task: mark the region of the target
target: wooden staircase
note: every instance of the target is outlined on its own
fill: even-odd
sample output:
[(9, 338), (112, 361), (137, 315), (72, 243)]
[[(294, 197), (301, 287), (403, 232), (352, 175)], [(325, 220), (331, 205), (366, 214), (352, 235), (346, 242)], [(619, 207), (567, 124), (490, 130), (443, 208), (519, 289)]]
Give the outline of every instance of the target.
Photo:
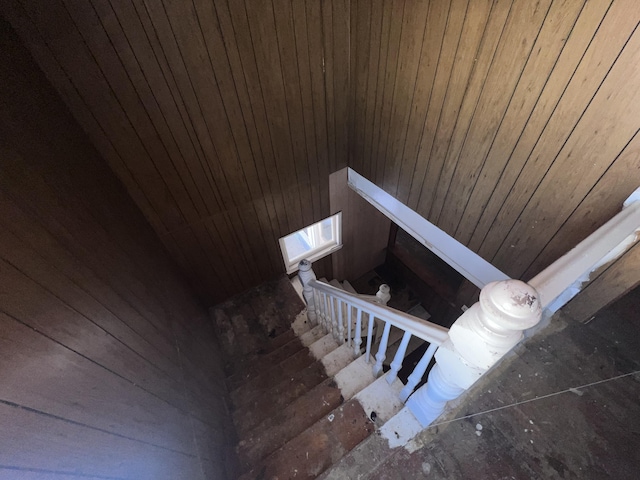
[[(354, 359), (353, 347), (338, 343), (332, 334), (325, 334), (321, 326), (310, 326), (301, 300), (290, 286), (286, 300), (287, 310), (277, 313), (284, 317), (277, 321), (254, 315), (263, 301), (261, 293), (251, 291), (213, 310), (213, 316), (227, 356), (227, 385), (230, 392), (232, 413), (237, 433), (238, 479), (259, 479), (316, 478), (356, 447), (403, 407), (398, 395), (403, 385), (398, 379), (390, 387), (382, 377), (375, 379), (370, 365), (362, 355)], [(389, 339), (390, 360), (403, 332), (392, 330)], [(351, 285), (333, 280), (330, 285), (355, 293)], [(266, 331), (266, 324), (273, 328), (270, 333)], [(236, 345), (241, 338), (245, 345)], [(285, 290), (280, 284), (280, 295)], [(406, 353), (417, 347), (417, 342)], [(237, 311), (240, 306), (244, 314)]]

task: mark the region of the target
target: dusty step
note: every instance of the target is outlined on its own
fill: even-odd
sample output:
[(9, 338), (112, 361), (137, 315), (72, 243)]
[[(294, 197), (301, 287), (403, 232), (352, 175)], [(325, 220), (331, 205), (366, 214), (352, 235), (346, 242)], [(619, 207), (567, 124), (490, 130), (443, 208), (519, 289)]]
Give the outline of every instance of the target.
[(245, 383), (262, 375), (267, 374), (268, 370), (279, 364), (295, 354), (299, 351), (305, 348), (298, 338), (294, 338), (280, 347), (268, 353), (261, 355), (259, 354), (252, 359), (252, 361), (245, 365), (236, 373), (227, 378), (227, 385), (230, 390), (235, 390)]
[(236, 409), (253, 401), (258, 397), (264, 395), (265, 392), (283, 382), (294, 378), (295, 373), (304, 369), (316, 361), (315, 357), (306, 349), (302, 349), (278, 364), (273, 366), (261, 375), (243, 384), (235, 390), (231, 391), (230, 396), (233, 404)]
[(343, 398), (339, 389), (333, 380), (327, 379), (274, 415), (266, 417), (259, 425), (243, 436), (237, 448), (238, 458), (243, 471), (248, 469), (301, 433), (307, 428), (311, 426), (322, 417), (329, 414), (343, 403)]
[(321, 363), (317, 361), (307, 367), (297, 372), (270, 389), (260, 392), (261, 394), (247, 400), (245, 404), (236, 409), (232, 414), (237, 433), (241, 437), (268, 417), (275, 414), (328, 378)]
[(374, 425), (367, 416), (357, 400), (352, 400), (337, 408), (264, 459), (248, 472), (240, 476), (241, 480), (253, 480), (257, 478), (272, 479), (272, 478), (285, 479), (295, 478), (300, 479), (315, 478), (359, 444), (374, 431)]

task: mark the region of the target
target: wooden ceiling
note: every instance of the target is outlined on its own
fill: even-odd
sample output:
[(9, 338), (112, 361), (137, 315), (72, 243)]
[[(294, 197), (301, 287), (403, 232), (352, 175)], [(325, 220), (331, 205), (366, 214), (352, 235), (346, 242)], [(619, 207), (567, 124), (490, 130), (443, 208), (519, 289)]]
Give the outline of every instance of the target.
[(201, 293), (212, 303), (284, 271), (276, 239), (329, 214), (328, 175), (348, 164), (514, 277), (529, 278), (607, 220), (640, 182), (639, 130), (640, 112), (640, 4), (633, 0), (492, 0), (332, 0), (192, 0), (50, 0), (2, 0), (2, 10), (90, 138), (122, 181), (166, 246)]

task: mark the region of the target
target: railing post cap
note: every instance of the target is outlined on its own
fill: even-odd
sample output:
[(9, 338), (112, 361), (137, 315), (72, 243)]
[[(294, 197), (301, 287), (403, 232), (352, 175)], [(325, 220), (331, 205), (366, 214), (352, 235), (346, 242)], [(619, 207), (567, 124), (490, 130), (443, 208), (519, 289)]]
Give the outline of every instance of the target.
[(303, 271), (307, 271), (311, 270), (311, 266), (312, 264), (309, 260), (305, 259), (301, 259), (299, 263), (299, 270)]
[(385, 284), (381, 284), (379, 288), (380, 291), (384, 293), (388, 293), (390, 292), (390, 288), (389, 285)]
[(542, 310), (539, 295), (535, 288), (524, 282), (512, 279), (487, 284), (480, 292), (480, 305), (482, 310), (490, 316), (492, 321), (504, 328), (509, 330), (520, 331), (533, 327), (540, 321)]

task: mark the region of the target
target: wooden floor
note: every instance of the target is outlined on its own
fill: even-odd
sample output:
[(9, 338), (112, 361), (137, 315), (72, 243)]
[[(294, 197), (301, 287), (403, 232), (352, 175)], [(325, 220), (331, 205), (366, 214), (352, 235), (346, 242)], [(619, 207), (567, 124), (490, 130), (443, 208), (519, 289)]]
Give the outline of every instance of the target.
[(412, 453), (400, 448), (363, 478), (390, 479), (436, 478), (459, 479), (599, 478), (638, 479), (640, 467), (640, 317), (637, 311), (640, 304), (640, 290), (636, 290), (602, 312), (587, 325), (558, 321), (557, 328), (532, 339), (518, 348), (517, 357), (510, 364), (491, 374), (476, 396), (457, 412), (454, 420), (430, 429), (421, 435), (422, 446)]

